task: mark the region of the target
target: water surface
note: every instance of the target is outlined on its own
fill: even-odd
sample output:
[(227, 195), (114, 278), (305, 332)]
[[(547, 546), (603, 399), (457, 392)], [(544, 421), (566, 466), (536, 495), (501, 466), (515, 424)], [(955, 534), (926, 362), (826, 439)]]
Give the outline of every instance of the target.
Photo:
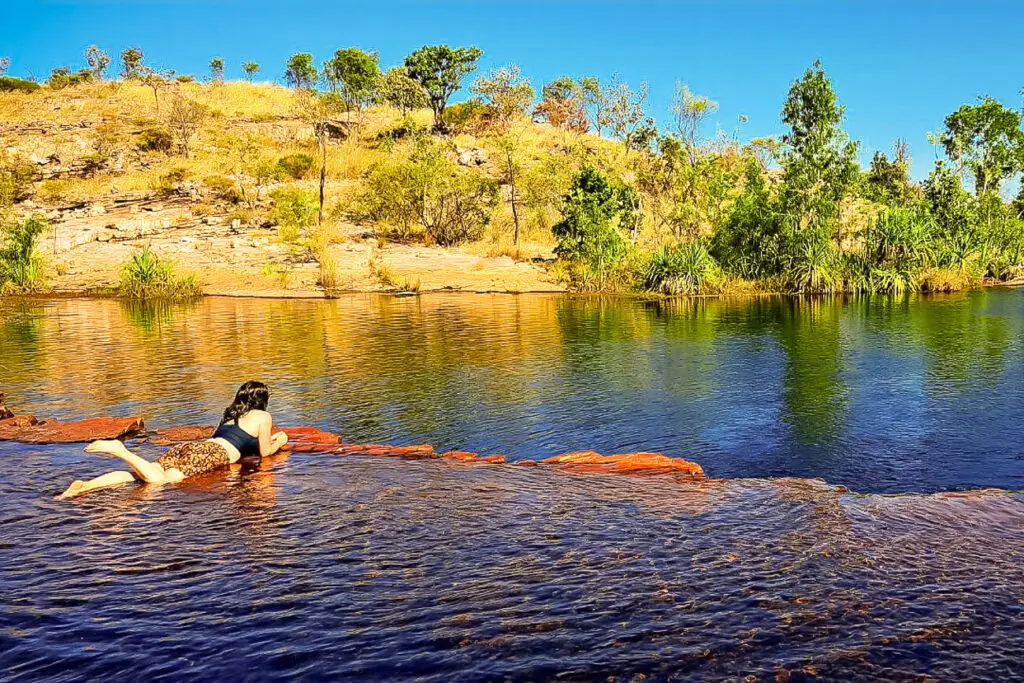
[[(50, 498), (72, 479), (95, 475), (114, 465), (71, 446), (0, 445), (0, 668), (6, 680), (266, 680), (270, 679), (455, 680), (831, 680), (1020, 680), (1024, 605), (1024, 499), (1021, 489), (1022, 292), (993, 290), (937, 299), (649, 303), (539, 296), (352, 297), (329, 302), (210, 299), (187, 306), (152, 307), (83, 300), (0, 302), (0, 387), (11, 405), (43, 417), (142, 413), (151, 426), (211, 422), (241, 380), (256, 376), (272, 383), (277, 421), (336, 429), (351, 441), (421, 442), (531, 459), (571, 449), (658, 450), (696, 460), (721, 481), (687, 485), (668, 477), (602, 476), (553, 470), (309, 454), (268, 461), (259, 470), (217, 472), (185, 485), (164, 488), (124, 487), (66, 502)], [(772, 477), (818, 477), (864, 493), (855, 495), (821, 481)]]

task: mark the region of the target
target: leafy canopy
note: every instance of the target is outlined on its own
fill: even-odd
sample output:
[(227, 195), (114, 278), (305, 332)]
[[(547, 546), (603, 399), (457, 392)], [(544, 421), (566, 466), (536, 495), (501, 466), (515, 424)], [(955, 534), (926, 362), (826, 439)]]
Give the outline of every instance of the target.
[(1024, 169), (1024, 133), (1021, 129), (1022, 114), (1007, 108), (991, 97), (985, 97), (978, 105), (964, 105), (945, 118), (946, 131), (942, 138), (943, 147), (950, 160), (962, 164), (974, 178), (976, 193), (998, 192), (1001, 183), (1009, 177)]
[(287, 62), (285, 74), (285, 79), (287, 83), (298, 90), (312, 89), (318, 78), (318, 71), (314, 64), (312, 55), (308, 53), (296, 53), (291, 56)]
[(358, 107), (370, 99), (373, 94), (380, 75), (380, 71), (376, 57), (354, 47), (337, 50), (332, 59), (326, 62), (324, 66), (325, 77), (340, 86), (342, 96), (349, 108)]
[(423, 46), (407, 56), (404, 63), (409, 76), (418, 82), (427, 92), (436, 125), (441, 124), (444, 111), (452, 94), (460, 88), (462, 79), (477, 68), (477, 62), (484, 52), (476, 47), (461, 47), (453, 48), (447, 45)]

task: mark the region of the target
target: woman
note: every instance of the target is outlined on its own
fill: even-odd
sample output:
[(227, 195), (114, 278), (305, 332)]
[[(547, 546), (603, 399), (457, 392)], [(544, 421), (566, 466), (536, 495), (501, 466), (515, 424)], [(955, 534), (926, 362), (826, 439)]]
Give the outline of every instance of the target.
[(61, 497), (71, 497), (97, 489), (132, 482), (136, 477), (149, 484), (176, 483), (194, 475), (237, 462), (244, 457), (273, 455), (288, 442), (285, 432), (271, 433), (273, 422), (271, 415), (266, 410), (269, 399), (269, 388), (261, 382), (249, 381), (239, 387), (233, 402), (224, 412), (223, 419), (211, 438), (205, 441), (177, 444), (152, 463), (129, 451), (120, 440), (95, 441), (85, 448), (85, 452), (106, 454), (119, 458), (129, 465), (134, 472), (114, 471), (88, 481), (74, 481)]

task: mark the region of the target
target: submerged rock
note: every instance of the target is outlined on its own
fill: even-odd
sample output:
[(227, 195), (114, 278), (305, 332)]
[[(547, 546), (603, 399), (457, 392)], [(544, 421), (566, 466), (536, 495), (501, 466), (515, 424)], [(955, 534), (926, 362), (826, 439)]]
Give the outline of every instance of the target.
[(544, 464), (556, 464), (571, 467), (578, 471), (605, 473), (665, 473), (674, 472), (686, 474), (696, 479), (704, 477), (704, 471), (700, 465), (681, 458), (675, 458), (652, 452), (637, 452), (604, 456), (592, 451), (580, 451), (560, 455), (540, 461)]
[(213, 436), (215, 428), (211, 426), (183, 426), (157, 429), (147, 436), (148, 443), (164, 446), (180, 443), (205, 440)]
[(143, 420), (139, 417), (118, 418), (108, 417), (100, 417), (68, 422), (62, 422), (52, 419), (40, 423), (30, 416), (19, 416), (11, 419), (0, 421), (0, 440), (8, 440), (38, 444), (83, 443), (103, 439), (115, 439), (128, 437), (141, 433), (144, 429)]

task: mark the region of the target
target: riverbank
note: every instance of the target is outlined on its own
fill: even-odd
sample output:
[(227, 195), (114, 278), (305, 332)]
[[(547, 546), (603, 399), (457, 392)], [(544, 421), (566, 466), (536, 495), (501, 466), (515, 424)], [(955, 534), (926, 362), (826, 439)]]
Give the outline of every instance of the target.
[(336, 226), (338, 240), (327, 251), (333, 267), (333, 287), (322, 286), (320, 262), (308, 250), (281, 242), (275, 229), (243, 226), (226, 215), (195, 217), (187, 199), (165, 201), (144, 194), (107, 203), (95, 203), (53, 214), (52, 233), (40, 241), (40, 252), (49, 274), (40, 291), (57, 295), (92, 295), (110, 293), (116, 289), (124, 261), (144, 247), (173, 262), (176, 273), (195, 276), (203, 295), (318, 298), (344, 292), (421, 291), (513, 292), (564, 291), (564, 287), (552, 279), (546, 267), (554, 260), (549, 249), (535, 248), (533, 259), (515, 260), (475, 244), (459, 248), (430, 247), (420, 244), (390, 243), (349, 222)]

